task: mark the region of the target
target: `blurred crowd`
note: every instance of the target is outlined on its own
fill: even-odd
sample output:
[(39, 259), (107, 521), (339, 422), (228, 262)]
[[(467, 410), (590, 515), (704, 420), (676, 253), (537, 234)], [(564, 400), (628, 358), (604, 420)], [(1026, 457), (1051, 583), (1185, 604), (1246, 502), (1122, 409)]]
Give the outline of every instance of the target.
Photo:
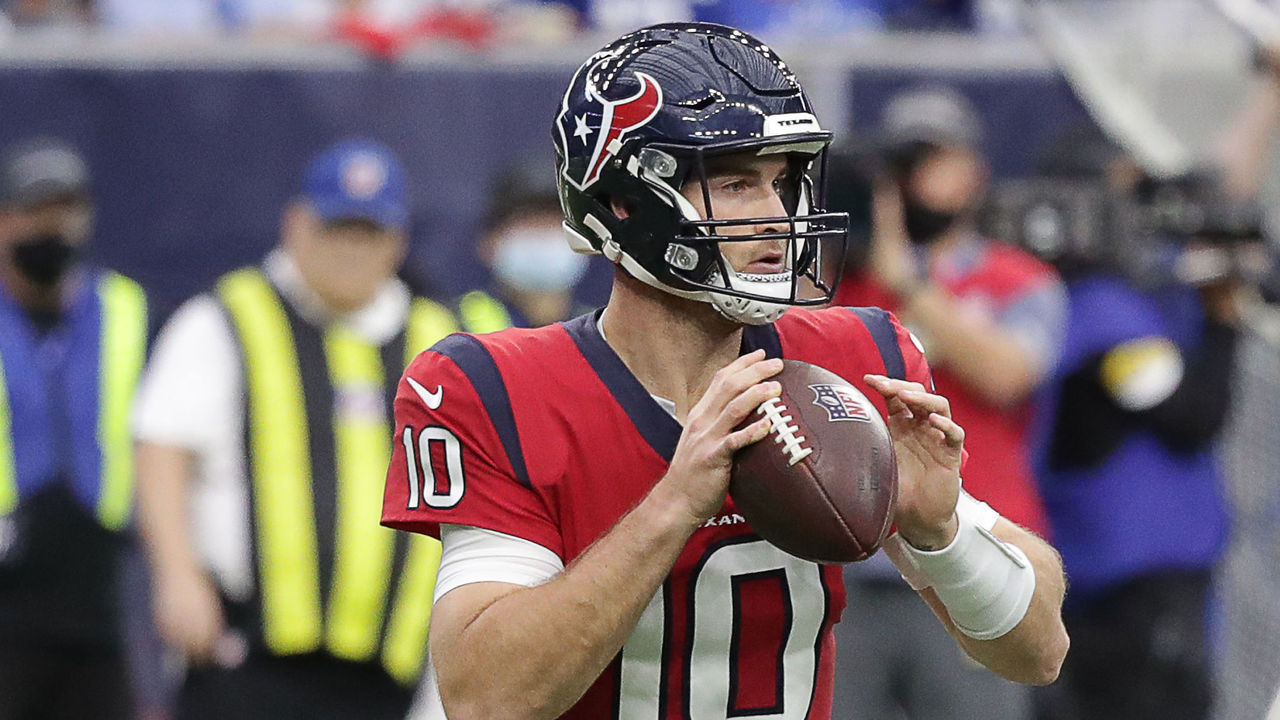
[[(93, 170), (70, 143), (42, 137), (3, 149), (0, 167), (0, 720), (46, 717), (405, 717), (424, 661), (428, 611), (414, 605), (433, 583), (432, 550), (358, 519), (377, 518), (395, 382), (415, 352), (455, 329), (476, 332), (557, 323), (604, 301), (575, 291), (589, 264), (563, 242), (558, 197), (547, 167), (516, 161), (493, 176), (474, 248), (489, 280), (454, 297), (434, 297), (402, 279), (412, 214), (406, 188), (416, 181), (386, 145), (360, 137), (317, 149), (280, 216), (277, 244), (260, 264), (231, 271), (165, 319), (150, 313), (143, 288), (84, 259), (94, 234)], [(1249, 661), (1221, 639), (1234, 609), (1218, 589), (1234, 522), (1224, 446), (1238, 427), (1241, 378), (1249, 375), (1249, 339), (1270, 333), (1280, 302), (1276, 252), (1261, 194), (1280, 111), (1280, 55), (1260, 52), (1255, 93), (1238, 117), (1222, 119), (1220, 152), (1192, 171), (1172, 178), (1150, 171), (1096, 125), (1074, 128), (1043, 147), (1032, 177), (994, 178), (987, 156), (1000, 138), (984, 125), (972, 98), (939, 83), (905, 89), (832, 157), (826, 176), (831, 210), (851, 212), (855, 231), (837, 302), (890, 308), (918, 338), (969, 440), (966, 489), (1059, 548), (1071, 583), (1065, 613), (1073, 647), (1059, 683), (1037, 691), (1000, 680), (963, 658), (926, 607), (881, 556), (846, 568), (851, 600), (839, 633), (836, 717), (903, 720), (1247, 720), (1260, 708), (1233, 709), (1214, 667)], [(383, 54), (431, 37), (481, 46), (507, 34), (555, 39), (584, 28), (614, 29), (679, 17), (722, 22), (783, 38), (802, 27), (979, 30), (1000, 4), (943, 0), (689, 0), (536, 2), (395, 0), (4, 0), (3, 20), (17, 32), (34, 27), (95, 27), (118, 33), (233, 33), (344, 37)], [(344, 490), (361, 473), (378, 477), (376, 497)], [(70, 402), (87, 388), (99, 393), (91, 403)]]
[(1007, 0), (657, 0), (641, 3), (625, 0), (5, 0), (0, 5), (0, 25), (15, 31), (38, 29), (97, 29), (120, 36), (195, 36), (236, 35), (285, 39), (341, 39), (385, 57), (414, 44), (440, 41), (480, 49), (505, 40), (541, 44), (560, 42), (580, 31), (619, 32), (654, 22), (685, 20), (719, 22), (784, 40), (818, 29), (831, 33), (865, 30), (939, 30), (966, 31), (999, 24)]

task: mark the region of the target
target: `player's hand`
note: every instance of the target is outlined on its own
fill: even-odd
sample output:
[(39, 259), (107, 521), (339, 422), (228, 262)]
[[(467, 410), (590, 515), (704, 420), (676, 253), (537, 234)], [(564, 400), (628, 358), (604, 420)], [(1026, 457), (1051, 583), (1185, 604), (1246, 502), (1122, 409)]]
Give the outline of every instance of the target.
[(920, 549), (941, 549), (951, 542), (957, 529), (955, 509), (960, 489), (960, 470), (964, 436), (964, 430), (952, 420), (947, 398), (928, 392), (921, 384), (893, 379), (878, 375), (866, 375), (865, 381), (885, 398), (889, 415), (888, 425), (894, 444), (898, 469), (898, 493), (894, 516), (899, 532), (905, 540)]
[(1201, 285), (1197, 287), (1202, 306), (1207, 316), (1217, 323), (1238, 328), (1242, 321), (1243, 312), (1241, 296), (1241, 288), (1242, 284), (1237, 278), (1227, 278)]
[(769, 420), (763, 417), (739, 430), (734, 429), (762, 403), (781, 394), (781, 384), (767, 380), (782, 370), (783, 362), (779, 359), (765, 359), (763, 351), (756, 351), (740, 357), (716, 373), (703, 396), (689, 412), (669, 469), (661, 482), (669, 487), (695, 521), (704, 521), (720, 510), (725, 500), (734, 451), (765, 438), (769, 429)]
[(907, 233), (901, 195), (896, 186), (884, 181), (875, 188), (872, 200), (872, 235), (868, 261), (868, 267), (878, 283), (897, 297), (902, 298), (908, 296), (922, 281)]
[(156, 624), (161, 636), (170, 646), (183, 653), (191, 662), (199, 664), (214, 661), (225, 627), (224, 620), (217, 592), (208, 576), (197, 567), (158, 571), (155, 576), (153, 605)]

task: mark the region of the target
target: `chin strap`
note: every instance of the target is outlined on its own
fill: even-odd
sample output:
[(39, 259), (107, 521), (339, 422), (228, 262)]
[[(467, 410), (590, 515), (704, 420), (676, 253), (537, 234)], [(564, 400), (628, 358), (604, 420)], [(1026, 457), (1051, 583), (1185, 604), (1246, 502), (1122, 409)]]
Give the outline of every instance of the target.
[[(744, 298), (708, 290), (706, 294), (710, 302), (722, 316), (731, 321), (751, 325), (762, 325), (776, 321), (789, 308), (788, 304), (758, 299)], [(721, 285), (737, 290), (750, 292), (758, 296), (772, 296), (782, 299), (781, 295), (789, 295), (793, 278), (790, 272), (779, 273), (775, 276), (755, 276), (763, 279), (756, 279), (737, 272), (733, 280), (725, 282), (718, 269), (713, 269), (708, 278), (708, 283)]]
[(750, 325), (761, 325), (774, 322), (785, 312), (788, 306), (743, 298), (729, 296), (718, 293), (707, 293), (711, 296), (710, 302), (720, 315), (733, 322)]

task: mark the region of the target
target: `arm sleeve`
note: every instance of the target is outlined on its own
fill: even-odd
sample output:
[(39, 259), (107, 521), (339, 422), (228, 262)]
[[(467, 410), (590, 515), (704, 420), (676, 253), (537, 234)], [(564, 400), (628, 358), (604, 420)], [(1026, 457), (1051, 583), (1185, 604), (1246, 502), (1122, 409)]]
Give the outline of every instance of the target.
[(434, 597), (437, 601), (451, 590), (467, 584), (479, 582), (500, 582), (531, 587), (547, 582), (565, 568), (559, 556), (540, 545), (506, 534), (474, 527), (443, 524), (441, 528), (442, 555), (437, 575)]
[(1011, 335), (1019, 346), (1023, 348), (1036, 368), (1041, 378), (1047, 377), (1053, 370), (1066, 334), (1069, 302), (1065, 289), (1056, 279), (1039, 283), (1005, 308), (998, 317), (998, 325)]
[(563, 547), (556, 523), (543, 498), (529, 482), (518, 478), (488, 408), (463, 368), (434, 348), (419, 355), (401, 378), (394, 404), (395, 434), (385, 490), (382, 523), (389, 527), (440, 537), (440, 524), (472, 526), (516, 537), (542, 546), (563, 558)]

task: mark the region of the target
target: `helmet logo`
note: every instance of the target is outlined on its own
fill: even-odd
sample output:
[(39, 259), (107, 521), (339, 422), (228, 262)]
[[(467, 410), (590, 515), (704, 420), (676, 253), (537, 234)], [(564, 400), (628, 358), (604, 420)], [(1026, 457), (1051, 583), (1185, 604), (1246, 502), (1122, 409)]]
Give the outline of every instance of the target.
[(386, 184), (388, 177), (387, 169), (378, 157), (371, 154), (363, 153), (352, 157), (343, 169), (341, 180), (344, 189), (347, 194), (359, 200), (370, 200), (381, 191)]
[[(656, 116), (662, 105), (662, 89), (654, 78), (644, 72), (634, 72), (640, 83), (640, 89), (632, 96), (618, 100), (608, 100), (599, 95), (592, 84), (587, 85), (585, 92), (589, 100), (594, 100), (601, 105), (601, 121), (585, 176), (579, 181), (568, 176), (566, 167), (565, 177), (579, 189), (585, 189), (597, 180), (604, 164), (620, 147), (620, 141), (624, 135), (645, 125)], [(575, 125), (570, 142), (590, 143), (593, 130), (586, 124), (586, 114), (571, 118), (567, 117), (561, 122), (573, 121)]]

